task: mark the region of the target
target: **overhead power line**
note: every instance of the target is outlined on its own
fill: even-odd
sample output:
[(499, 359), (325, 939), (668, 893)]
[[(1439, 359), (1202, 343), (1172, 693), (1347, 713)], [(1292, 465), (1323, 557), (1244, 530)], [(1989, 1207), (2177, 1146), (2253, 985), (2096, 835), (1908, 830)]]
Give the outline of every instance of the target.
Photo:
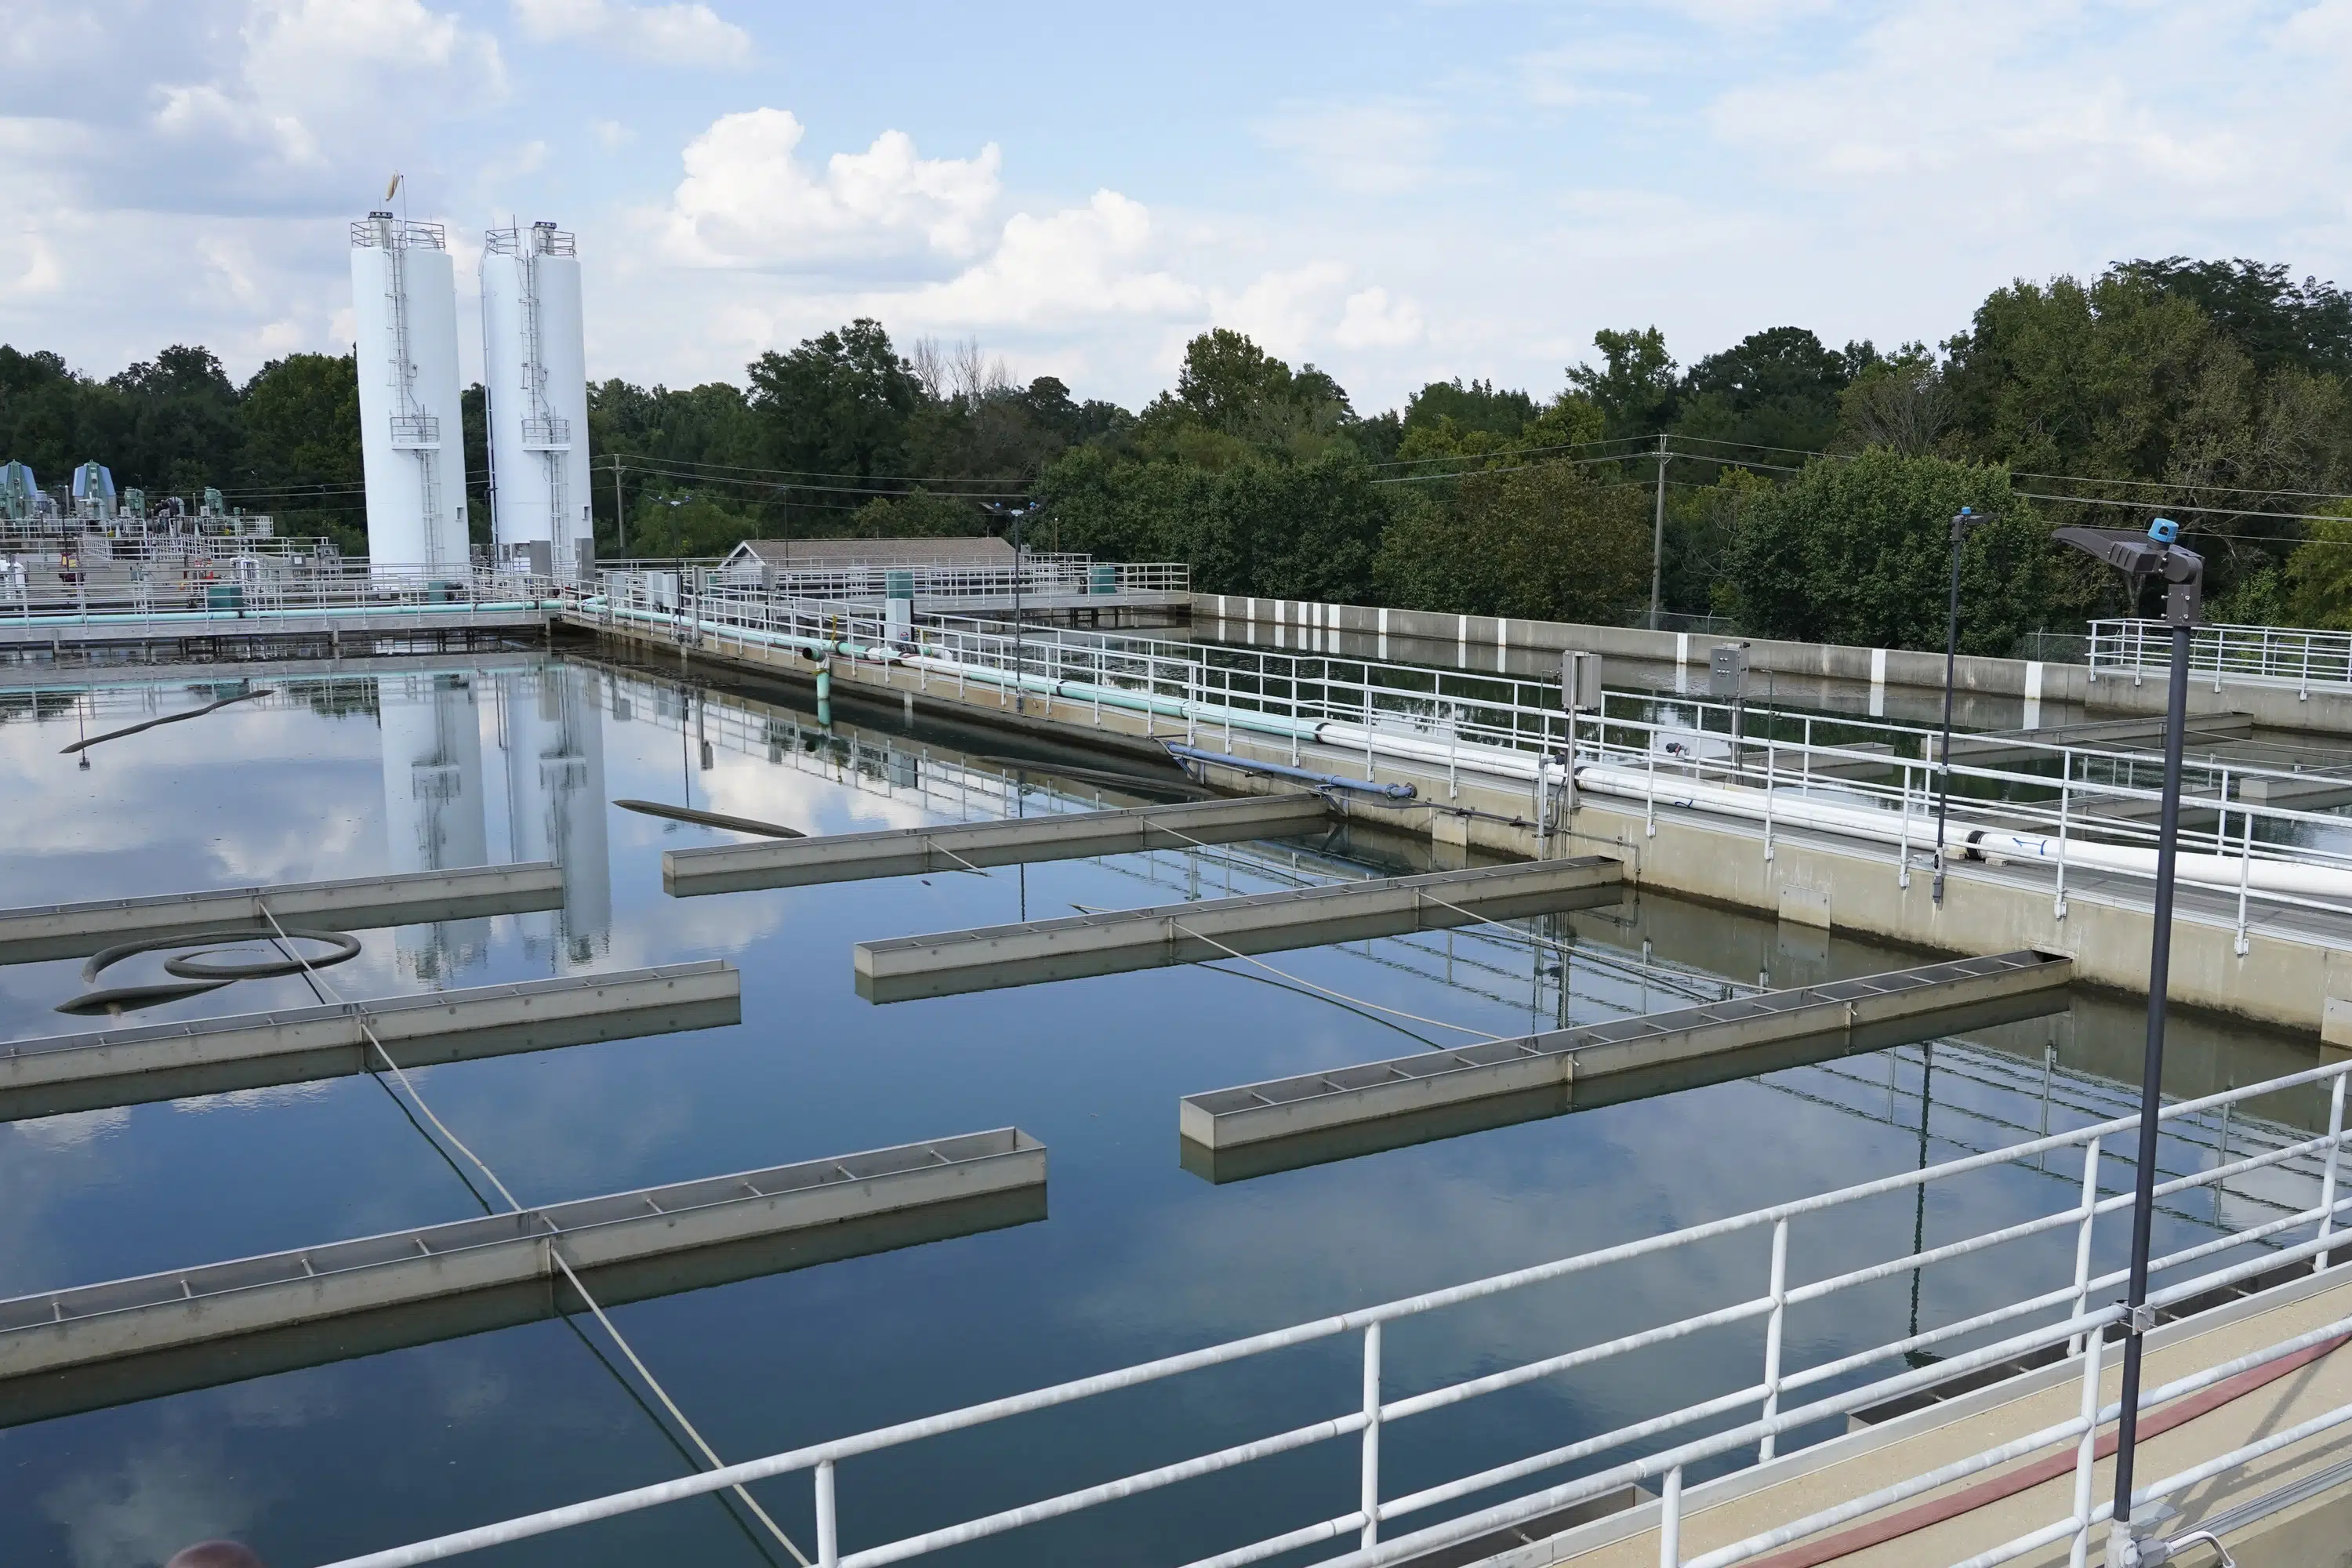
[[(2059, 481), (2073, 484), (2118, 486), (2201, 493), (2223, 490), (2252, 496), (2317, 500), (2352, 500), (2352, 493), (2316, 491), (2073, 474), (2047, 471), (2011, 469), (2012, 477)], [(1668, 435), (1669, 443), (1690, 443), (1851, 462), (1855, 454), (1771, 446), (1760, 443), (1737, 442), (1676, 433)], [(1730, 463), (1739, 461), (1698, 454), (1685, 454), (1695, 460)], [(2175, 510), (2189, 510), (2183, 505)]]
[[(1020, 485), (1019, 476), (1001, 477), (876, 475), (840, 472), (761, 468), (620, 452), (608, 452), (603, 457), (627, 468), (677, 468), (716, 471), (719, 474), (736, 474), (788, 481), (791, 489), (826, 489), (822, 485), (803, 483), (808, 479), (844, 479), (913, 485)], [(1024, 497), (1030, 492), (1025, 489), (984, 492), (991, 497)]]

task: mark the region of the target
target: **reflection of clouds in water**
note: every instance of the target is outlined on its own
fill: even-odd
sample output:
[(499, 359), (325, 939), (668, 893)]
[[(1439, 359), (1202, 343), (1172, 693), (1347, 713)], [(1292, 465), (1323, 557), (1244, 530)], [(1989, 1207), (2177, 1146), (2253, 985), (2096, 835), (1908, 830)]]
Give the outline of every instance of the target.
[[(1891, 1133), (1874, 1157), (1817, 1111), (1749, 1085), (1731, 1085), (1497, 1132), (1486, 1142), (1456, 1142), (1265, 1178), (1220, 1194), (1221, 1202), (1136, 1216), (1126, 1257), (1074, 1302), (1073, 1312), (1112, 1339), (1160, 1338), (1149, 1354), (1276, 1328), (1718, 1218), (1902, 1170), (1916, 1160)], [(1399, 1331), (1400, 1377), (1421, 1387), (1527, 1361), (1759, 1295), (1766, 1289), (1769, 1226), (1441, 1311)], [(1791, 1281), (1800, 1283), (1909, 1251), (1912, 1195), (1904, 1193), (1791, 1224)], [(1929, 1244), (2068, 1205), (2070, 1183), (1996, 1171), (1933, 1194), (1928, 1211)], [(1929, 1327), (2014, 1298), (2021, 1280), (2063, 1281), (2071, 1258), (2071, 1228), (2045, 1242), (2030, 1268), (2012, 1249), (1930, 1273)], [(1676, 1394), (1696, 1397), (1755, 1380), (1752, 1324), (1685, 1341), (1671, 1353)], [(1792, 1345), (1852, 1348), (1894, 1335), (1903, 1327), (1849, 1296), (1792, 1318)], [(1630, 1361), (1570, 1381), (1606, 1405), (1666, 1403)]]
[[(320, 773), (372, 758), (375, 725), (322, 726), (308, 707), (284, 710), (240, 707), (92, 750), (89, 773), (54, 752), (58, 728), (11, 738), (0, 731), (0, 786), (10, 797), (20, 844), (76, 856), (166, 847), (182, 855), (193, 815), (206, 805), (236, 812), (238, 833), (224, 836), (206, 850), (226, 872), (277, 881), (287, 866), (340, 862), (354, 850), (373, 868), (381, 856), (366, 847), (373, 815), (362, 794), (319, 789)], [(255, 758), (300, 756), (300, 767), (254, 768)], [(323, 802), (362, 801), (358, 822), (324, 806)], [(196, 701), (164, 703), (162, 711), (180, 711)]]
[(42, 1510), (64, 1530), (75, 1568), (116, 1568), (160, 1562), (194, 1541), (239, 1534), (258, 1516), (266, 1499), (228, 1470), (215, 1446), (174, 1439), (135, 1447), (117, 1465), (84, 1470), (58, 1484), (41, 1500)]
[(333, 1088), (330, 1082), (317, 1082), (242, 1089), (168, 1101), (170, 1108), (178, 1113), (198, 1114), (219, 1111), (235, 1111), (299, 1104), (325, 1099)]
[(72, 1194), (116, 1179), (129, 1143), (114, 1135), (134, 1113), (120, 1108), (0, 1125), (0, 1193), (7, 1195), (0, 1206), (0, 1298), (77, 1283), (69, 1238), (54, 1234), (51, 1214)]
[(108, 1108), (77, 1112), (66, 1113), (14, 1124), (12, 1131), (26, 1142), (53, 1150), (73, 1149), (110, 1136), (130, 1123), (131, 1113), (128, 1108)]
[[(458, 1137), (482, 1156), (526, 1205), (596, 1195), (621, 1184), (611, 1173), (635, 1167), (651, 1151), (674, 1143), (692, 1124), (695, 1096), (684, 1084), (654, 1084), (619, 1064), (582, 1053), (561, 1074), (536, 1070), (527, 1058), (508, 1065), (515, 1070), (491, 1074), (446, 1073), (429, 1068), (411, 1075), (419, 1092)], [(625, 1083), (628, 1114), (614, 1124), (608, 1110), (617, 1100), (615, 1082)], [(595, 1137), (583, 1137), (582, 1127), (600, 1127)], [(478, 1185), (479, 1174), (460, 1160)]]
[(610, 933), (609, 963), (597, 967), (625, 968), (677, 963), (688, 953), (738, 953), (768, 937), (782, 921), (784, 909), (772, 901), (739, 895), (726, 897), (673, 900), (667, 904), (637, 909), (616, 919)]
[(242, 1428), (296, 1429), (341, 1415), (343, 1404), (338, 1381), (334, 1376), (287, 1375), (229, 1384), (207, 1394), (232, 1426)]
[[(696, 776), (707, 809), (827, 833), (864, 831), (920, 826), (932, 819), (914, 795), (893, 796), (857, 789), (844, 767), (835, 766), (824, 777), (802, 772), (791, 763), (772, 764), (761, 758), (719, 752), (714, 771)], [(799, 767), (814, 766), (814, 758), (802, 757)]]
[(435, 1346), (429, 1353), (413, 1357), (414, 1373), (425, 1390), (424, 1404), (455, 1425), (473, 1422), (488, 1415), (509, 1403), (513, 1394), (512, 1380), (495, 1348), (477, 1341)]

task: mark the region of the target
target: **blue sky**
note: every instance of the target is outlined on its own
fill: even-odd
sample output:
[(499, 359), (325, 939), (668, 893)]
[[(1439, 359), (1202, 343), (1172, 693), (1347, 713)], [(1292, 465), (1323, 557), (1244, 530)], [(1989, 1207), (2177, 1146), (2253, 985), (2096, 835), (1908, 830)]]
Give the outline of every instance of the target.
[(1046, 373), (1134, 405), (1168, 383), (1184, 339), (1213, 322), (1333, 370), (1369, 411), (1436, 375), (1487, 376), (1549, 393), (1601, 326), (1660, 325), (1685, 363), (1772, 324), (1809, 325), (1831, 342), (1947, 337), (1990, 288), (2143, 254), (2249, 255), (2350, 279), (2352, 0), (1685, 0), (1655, 5), (1458, 0), (1165, 7), (543, 0), (14, 0), (0, 56), (0, 338), (106, 374), (171, 342), (206, 342), (241, 375), (278, 353), (341, 346), (349, 330), (345, 228), (402, 170), (411, 214), (450, 225), (465, 323), (482, 228), (550, 216), (581, 236), (592, 374), (677, 384), (739, 374), (746, 359), (861, 313), (879, 316), (898, 339), (974, 340), (1018, 377)]

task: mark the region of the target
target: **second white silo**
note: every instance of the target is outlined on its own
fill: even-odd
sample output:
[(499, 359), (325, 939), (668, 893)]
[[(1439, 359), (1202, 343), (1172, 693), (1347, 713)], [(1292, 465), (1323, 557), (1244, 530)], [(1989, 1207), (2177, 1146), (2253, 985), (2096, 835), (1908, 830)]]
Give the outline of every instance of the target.
[(370, 563), (376, 577), (466, 571), (469, 565), (464, 447), (455, 319), (454, 271), (442, 226), (407, 221), (380, 211), (352, 226), (352, 269)]
[[(443, 870), (488, 864), (482, 747), (475, 687), (466, 674), (416, 674), (376, 677), (389, 868), (395, 875)], [(487, 954), (490, 927), (485, 919), (401, 926), (394, 942), (403, 970), (422, 979), (445, 981), (478, 964)]]
[(573, 236), (542, 221), (527, 228), (489, 231), (482, 263), (484, 374), (488, 404), (494, 534), (499, 555), (528, 554), (532, 544), (548, 544), (551, 570), (571, 575), (593, 559), (587, 407), (581, 279)]
[(551, 661), (530, 670), (502, 670), (497, 676), (509, 821), (509, 854), (517, 861), (554, 860), (564, 869), (564, 901), (560, 913), (527, 913), (517, 917), (527, 952), (554, 963), (587, 963), (608, 946), (613, 908), (606, 826), (602, 712), (592, 671)]

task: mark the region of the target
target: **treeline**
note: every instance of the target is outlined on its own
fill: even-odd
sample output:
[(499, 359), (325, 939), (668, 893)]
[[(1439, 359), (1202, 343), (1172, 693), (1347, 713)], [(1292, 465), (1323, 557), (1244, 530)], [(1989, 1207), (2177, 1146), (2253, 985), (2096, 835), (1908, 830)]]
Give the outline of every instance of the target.
[[(1137, 412), (1076, 396), (1052, 376), (1016, 385), (977, 345), (898, 344), (869, 320), (760, 356), (743, 381), (678, 389), (609, 381), (590, 389), (595, 520), (603, 554), (719, 554), (746, 536), (965, 534), (1001, 526), (988, 507), (1035, 498), (1030, 538), (1042, 547), (1191, 563), (1202, 590), (1569, 620), (1630, 622), (1648, 608), (1654, 526), (1664, 493), (1663, 605), (1670, 615), (1726, 616), (1751, 634), (1906, 647), (1941, 644), (1948, 517), (1965, 504), (1997, 520), (1966, 547), (1963, 642), (1971, 651), (2008, 652), (2021, 634), (2130, 609), (2115, 577), (2047, 541), (2066, 521), (2135, 527), (2165, 511), (2207, 555), (2212, 618), (2352, 626), (2352, 295), (2273, 265), (2174, 258), (1999, 289), (1944, 343), (1830, 347), (1804, 328), (1777, 327), (1683, 367), (1655, 328), (1599, 332), (1595, 356), (1543, 394), (1462, 379), (1426, 384), (1400, 409), (1366, 415), (1327, 372), (1286, 363), (1225, 329), (1193, 340), (1174, 385)], [(90, 455), (154, 494), (217, 484), (234, 500), (361, 547), (356, 391), (350, 357), (290, 355), (235, 387), (205, 351), (178, 347), (102, 382), (73, 374), (56, 356), (0, 349), (0, 457), (22, 457), (49, 479)], [(469, 472), (479, 477), (479, 390), (468, 393)]]
[[(144, 489), (152, 507), (175, 494), (194, 506), (207, 487), (219, 489), (229, 506), (271, 515), (280, 534), (329, 537), (347, 554), (365, 552), (365, 514), (356, 369), (352, 355), (296, 354), (270, 362), (241, 386), (231, 381), (215, 355), (203, 347), (174, 346), (102, 380), (75, 373), (57, 353), (0, 345), (0, 458), (25, 461), (46, 489), (61, 489), (82, 461), (96, 460), (110, 468), (118, 488)], [(478, 384), (463, 395), (469, 491), (478, 501), (488, 491), (484, 403)], [(468, 512), (486, 541), (487, 515), (477, 503)]]

